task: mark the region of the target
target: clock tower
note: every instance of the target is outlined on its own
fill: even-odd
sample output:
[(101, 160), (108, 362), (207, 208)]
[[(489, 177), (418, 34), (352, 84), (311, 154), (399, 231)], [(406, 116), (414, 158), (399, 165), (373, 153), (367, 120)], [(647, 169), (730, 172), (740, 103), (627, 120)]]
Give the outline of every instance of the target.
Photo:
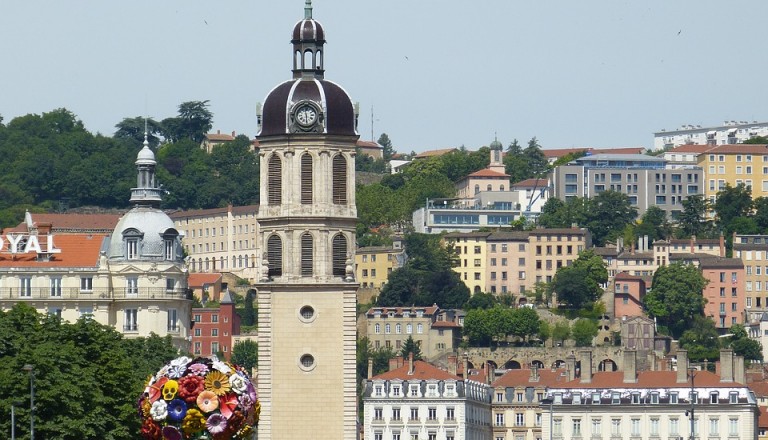
[(324, 78), (324, 29), (312, 16), (311, 1), (307, 0), (304, 19), (295, 24), (292, 36), (293, 78), (276, 86), (267, 96), (259, 116), (260, 171), (259, 246), (262, 250), (259, 279), (257, 283), (259, 348), (258, 389), (262, 409), (259, 427), (259, 439), (355, 439), (357, 435), (356, 372), (356, 284), (353, 269), (356, 219), (355, 194), (355, 156), (357, 115), (349, 95), (339, 86)]

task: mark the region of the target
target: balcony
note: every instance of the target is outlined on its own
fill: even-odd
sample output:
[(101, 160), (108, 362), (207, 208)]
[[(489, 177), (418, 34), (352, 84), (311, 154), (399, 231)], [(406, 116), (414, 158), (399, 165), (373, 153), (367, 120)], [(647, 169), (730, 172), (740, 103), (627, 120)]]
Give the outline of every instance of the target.
[(42, 288), (32, 288), (28, 289), (12, 288), (0, 288), (0, 300), (44, 300), (48, 301), (65, 300), (103, 300), (126, 299), (191, 299), (192, 295), (191, 290), (180, 289), (168, 290), (164, 288), (136, 288), (102, 289), (82, 290), (79, 288), (62, 288), (55, 291), (53, 295), (49, 287)]

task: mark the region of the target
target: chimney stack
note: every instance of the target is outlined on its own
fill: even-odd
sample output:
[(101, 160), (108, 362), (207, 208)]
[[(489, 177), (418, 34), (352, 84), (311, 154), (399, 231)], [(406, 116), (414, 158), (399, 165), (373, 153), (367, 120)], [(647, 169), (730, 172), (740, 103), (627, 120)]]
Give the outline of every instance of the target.
[(367, 378), (370, 379), (373, 377), (373, 358), (369, 358), (368, 361), (368, 367)]
[(734, 381), (734, 364), (733, 349), (722, 349), (720, 352), (720, 382), (725, 383), (729, 383)]
[(403, 359), (400, 355), (390, 359), (389, 362), (389, 371), (390, 371), (394, 370), (403, 366)]
[(468, 354), (464, 353), (462, 357), (463, 371), (463, 377), (465, 381), (468, 380), (469, 373), (468, 372)]
[(723, 232), (721, 230), (719, 237), (719, 248), (720, 246), (719, 256), (722, 258), (726, 257), (725, 250), (725, 245)]
[(624, 349), (624, 368), (623, 383), (637, 383), (637, 357), (636, 350), (632, 349)]
[(740, 384), (746, 384), (746, 376), (745, 365), (743, 356), (734, 356), (734, 381)]
[(580, 359), (581, 363), (580, 372), (580, 383), (585, 384), (591, 383), (592, 375), (593, 371), (592, 366), (592, 354), (591, 350), (581, 350), (580, 353)]
[(529, 382), (537, 382), (539, 381), (539, 377), (538, 366), (534, 364), (535, 365), (531, 365)]
[(414, 365), (413, 352), (412, 352), (410, 353), (409, 354), (408, 373), (408, 375), (413, 375), (414, 371)]
[(677, 351), (677, 368), (676, 383), (684, 383), (688, 382), (688, 361), (687, 350), (679, 349)]
[(566, 358), (566, 377), (569, 382), (575, 379), (575, 368), (576, 360), (575, 356), (571, 353)]
[(696, 236), (694, 235), (692, 235), (690, 239), (690, 253), (695, 253), (695, 248)]
[(457, 375), (457, 368), (458, 358), (456, 354), (449, 354), (447, 359), (448, 365), (449, 373), (453, 375)]

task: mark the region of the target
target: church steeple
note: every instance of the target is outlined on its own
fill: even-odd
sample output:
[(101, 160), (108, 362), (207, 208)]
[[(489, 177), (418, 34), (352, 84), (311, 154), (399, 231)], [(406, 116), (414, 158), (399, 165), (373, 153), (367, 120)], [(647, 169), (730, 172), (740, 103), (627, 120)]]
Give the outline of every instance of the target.
[(162, 200), (162, 191), (157, 185), (155, 175), (155, 171), (156, 163), (154, 154), (149, 147), (148, 136), (146, 130), (144, 136), (143, 147), (138, 154), (136, 164), (138, 173), (137, 180), (137, 187), (131, 189), (131, 196), (130, 201), (137, 206), (145, 206), (158, 208)]

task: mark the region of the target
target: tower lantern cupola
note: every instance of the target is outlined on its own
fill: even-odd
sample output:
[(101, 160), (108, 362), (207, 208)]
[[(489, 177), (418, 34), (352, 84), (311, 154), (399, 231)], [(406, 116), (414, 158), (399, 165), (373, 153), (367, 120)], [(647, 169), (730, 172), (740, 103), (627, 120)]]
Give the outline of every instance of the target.
[(306, 0), (305, 9), (305, 18), (297, 23), (294, 28), (291, 42), (293, 45), (293, 79), (305, 77), (322, 79), (324, 77), (323, 56), (323, 46), (325, 42), (325, 37), (324, 30), (321, 24), (312, 18), (312, 9), (311, 0)]
[(156, 162), (155, 157), (149, 146), (146, 131), (143, 146), (138, 154), (136, 164), (138, 173), (137, 178), (137, 187), (131, 189), (131, 195), (130, 202), (138, 206), (159, 207), (162, 200), (162, 189), (158, 187), (156, 180), (155, 173)]

